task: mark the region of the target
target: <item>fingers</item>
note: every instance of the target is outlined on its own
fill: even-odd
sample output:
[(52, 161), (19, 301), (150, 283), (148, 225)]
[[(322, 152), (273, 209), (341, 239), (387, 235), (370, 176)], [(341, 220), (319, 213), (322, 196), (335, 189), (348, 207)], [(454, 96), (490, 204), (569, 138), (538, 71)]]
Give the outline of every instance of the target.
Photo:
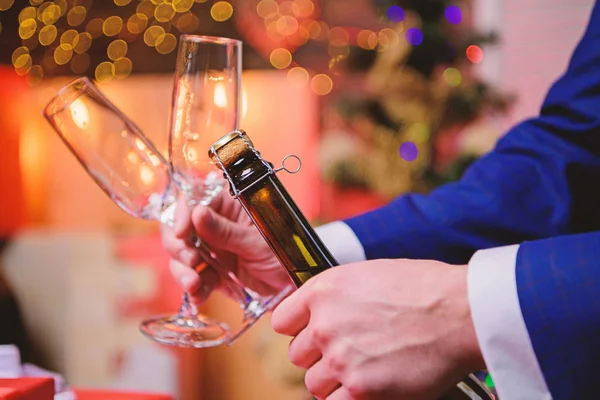
[(183, 196), (178, 200), (176, 208), (172, 230), (176, 237), (181, 239), (186, 240), (190, 237), (193, 227), (191, 219), (192, 211), (189, 206), (185, 197)]
[(170, 262), (170, 269), (171, 273), (184, 290), (192, 297), (194, 302), (200, 304), (206, 301), (211, 292), (218, 286), (220, 282), (218, 274), (211, 268), (205, 268), (200, 271), (195, 270), (184, 264), (176, 260), (172, 259)]
[(292, 340), (289, 346), (288, 353), (289, 358), (292, 363), (297, 366), (306, 369), (310, 368), (322, 357), (320, 350), (314, 346), (314, 342), (311, 341), (309, 329), (304, 329)]
[(334, 378), (329, 370), (326, 361), (319, 361), (313, 365), (310, 369), (308, 369), (305, 375), (305, 385), (309, 392), (319, 399), (331, 399), (330, 395), (340, 387), (339, 382)]
[(195, 229), (199, 237), (210, 246), (238, 254), (244, 253), (252, 247), (252, 239), (262, 239), (253, 227), (245, 226), (230, 220), (207, 207), (199, 207), (193, 209), (192, 220)]
[(296, 336), (308, 325), (310, 318), (310, 312), (304, 294), (306, 287), (304, 286), (293, 293), (280, 304), (274, 311), (272, 315), (271, 322), (273, 329), (280, 334), (291, 336)]
[(172, 258), (190, 267), (195, 266), (200, 260), (200, 256), (196, 249), (189, 244), (187, 240), (177, 237), (173, 229), (165, 225), (161, 225), (161, 234), (163, 246)]
[(327, 395), (326, 400), (353, 400), (354, 398), (347, 389), (345, 389), (342, 385), (335, 390), (328, 396)]

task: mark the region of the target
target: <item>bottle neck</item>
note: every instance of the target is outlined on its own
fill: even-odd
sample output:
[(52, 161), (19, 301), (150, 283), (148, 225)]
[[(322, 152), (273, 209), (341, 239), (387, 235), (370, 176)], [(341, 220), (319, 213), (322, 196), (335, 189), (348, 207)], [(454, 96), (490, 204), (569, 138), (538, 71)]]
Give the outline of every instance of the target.
[(286, 268), (295, 284), (299, 286), (315, 275), (338, 264), (334, 257), (329, 252), (274, 172), (254, 152), (246, 152), (226, 169), (238, 195), (238, 199), (281, 263)]

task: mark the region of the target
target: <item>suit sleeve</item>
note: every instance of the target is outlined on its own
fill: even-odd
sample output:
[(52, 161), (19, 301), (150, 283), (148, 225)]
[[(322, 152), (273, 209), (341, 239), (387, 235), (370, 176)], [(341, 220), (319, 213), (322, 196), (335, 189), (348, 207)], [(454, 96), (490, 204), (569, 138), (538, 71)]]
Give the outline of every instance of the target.
[(570, 61), (567, 71), (551, 88), (537, 117), (523, 122), (511, 129), (491, 152), (472, 165), (459, 182), (441, 187), (427, 195), (412, 194), (399, 197), (386, 206), (345, 221), (359, 239), (367, 259), (384, 258), (427, 258), (453, 263), (466, 263), (476, 250), (566, 234), (584, 232), (600, 228), (600, 213), (596, 212), (600, 199), (600, 191), (589, 187), (600, 180), (600, 44), (600, 6), (595, 4), (590, 22)]
[(520, 245), (478, 251), (469, 262), (469, 302), (477, 336), (486, 364), (494, 380), (500, 399), (546, 399), (563, 400), (597, 398), (597, 375), (600, 370), (600, 260), (600, 231), (527, 242)]
[(596, 397), (598, 373), (600, 366), (600, 232), (567, 236), (522, 244), (517, 255), (516, 266), (516, 281), (521, 311), (541, 370), (554, 399), (580, 399)]

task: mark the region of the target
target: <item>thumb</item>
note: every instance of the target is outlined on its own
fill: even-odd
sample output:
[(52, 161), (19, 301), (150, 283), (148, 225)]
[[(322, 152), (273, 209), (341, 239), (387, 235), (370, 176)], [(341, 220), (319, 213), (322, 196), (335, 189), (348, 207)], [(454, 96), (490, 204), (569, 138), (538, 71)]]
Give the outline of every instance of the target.
[(253, 226), (246, 226), (234, 221), (228, 219), (217, 213), (209, 207), (199, 206), (194, 209), (192, 216), (192, 221), (198, 237), (208, 244), (214, 249), (221, 249), (236, 254), (240, 254), (245, 253), (253, 247), (253, 239), (260, 238)]

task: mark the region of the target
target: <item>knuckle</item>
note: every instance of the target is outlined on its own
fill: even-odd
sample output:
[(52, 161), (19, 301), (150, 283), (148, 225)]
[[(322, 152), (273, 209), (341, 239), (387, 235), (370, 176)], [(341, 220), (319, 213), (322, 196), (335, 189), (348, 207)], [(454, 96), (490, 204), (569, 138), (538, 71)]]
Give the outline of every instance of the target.
[(338, 375), (342, 375), (347, 369), (348, 362), (349, 348), (346, 344), (338, 344), (331, 349), (328, 353), (326, 359), (327, 366), (330, 370)]
[(355, 372), (345, 375), (341, 383), (348, 392), (352, 397), (354, 399), (361, 399), (366, 398), (369, 392), (368, 381), (363, 374)]
[(332, 337), (332, 333), (326, 327), (320, 326), (315, 326), (309, 333), (309, 337), (311, 342), (315, 344), (317, 347), (322, 348), (330, 342)]

